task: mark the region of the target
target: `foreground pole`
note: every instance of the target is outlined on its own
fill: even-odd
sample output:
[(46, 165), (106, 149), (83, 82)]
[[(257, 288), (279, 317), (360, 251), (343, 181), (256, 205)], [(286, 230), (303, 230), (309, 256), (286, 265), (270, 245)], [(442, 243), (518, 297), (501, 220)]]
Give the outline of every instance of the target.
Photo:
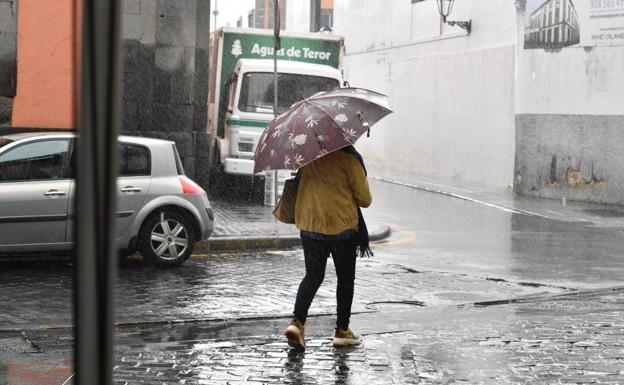
[(80, 87), (78, 101), (77, 180), (75, 207), (76, 270), (75, 283), (75, 368), (74, 385), (112, 385), (113, 349), (113, 295), (116, 267), (116, 247), (114, 242), (116, 225), (115, 210), (117, 163), (117, 140), (120, 98), (120, 0), (80, 0), (82, 4)]

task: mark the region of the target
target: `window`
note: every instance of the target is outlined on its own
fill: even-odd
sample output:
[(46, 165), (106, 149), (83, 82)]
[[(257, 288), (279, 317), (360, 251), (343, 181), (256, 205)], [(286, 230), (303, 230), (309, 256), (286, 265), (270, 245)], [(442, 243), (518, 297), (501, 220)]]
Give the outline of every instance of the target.
[(120, 160), (119, 176), (149, 176), (151, 173), (151, 158), (149, 149), (143, 146), (125, 143), (120, 143), (120, 155), (119, 162)]
[(317, 32), (326, 27), (333, 28), (333, 0), (310, 0), (310, 32)]
[(568, 5), (567, 20), (571, 20), (570, 19), (571, 10), (570, 5)]
[(64, 139), (62, 140), (44, 140), (25, 144), (10, 150), (4, 154), (0, 156), (0, 181), (17, 181), (59, 179), (67, 178), (67, 163), (69, 148), (69, 140)]
[(185, 175), (185, 171), (184, 170), (182, 161), (176, 146), (174, 143), (173, 148), (175, 161), (176, 163), (176, 167), (178, 175)]
[(330, 28), (334, 27), (333, 26), (333, 9), (321, 9), (320, 12), (320, 29), (329, 27)]
[[(278, 113), (284, 112), (296, 102), (311, 96), (318, 92), (324, 91), (328, 91), (339, 88), (339, 81), (335, 79), (309, 75), (289, 74), (278, 74), (278, 88), (280, 92), (278, 96)], [(273, 113), (273, 106), (274, 94), (273, 83), (274, 81), (272, 73), (245, 73), (243, 78), (238, 107), (240, 111), (260, 113)]]
[(247, 27), (252, 28), (256, 27), (255, 26), (254, 19), (255, 9), (253, 9), (249, 11), (247, 18), (248, 20), (247, 19), (248, 24)]

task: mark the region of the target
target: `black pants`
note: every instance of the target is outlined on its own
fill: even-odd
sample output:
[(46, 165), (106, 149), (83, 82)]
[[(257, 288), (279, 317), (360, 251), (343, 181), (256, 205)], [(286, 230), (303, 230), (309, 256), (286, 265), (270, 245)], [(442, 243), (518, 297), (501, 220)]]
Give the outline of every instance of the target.
[(351, 308), (353, 299), (356, 261), (356, 244), (355, 235), (345, 240), (333, 241), (324, 241), (302, 237), (302, 241), (305, 260), (306, 274), (301, 283), (298, 290), (294, 311), (295, 318), (305, 324), (309, 308), (324, 278), (327, 261), (330, 254), (333, 258), (337, 276), (337, 288), (336, 292), (337, 304), (337, 317), (336, 328), (348, 329), (351, 312)]

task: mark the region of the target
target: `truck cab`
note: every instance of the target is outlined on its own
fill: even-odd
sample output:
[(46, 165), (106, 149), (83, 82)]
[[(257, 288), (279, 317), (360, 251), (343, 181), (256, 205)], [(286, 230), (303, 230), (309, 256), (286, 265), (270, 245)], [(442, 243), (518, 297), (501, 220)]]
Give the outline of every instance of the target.
[[(274, 93), (274, 60), (258, 59), (239, 59), (233, 73), (226, 82), (219, 114), (225, 118), (224, 131), (217, 137), (220, 153), (220, 161), (227, 174), (253, 175), (255, 149), (265, 128), (274, 117), (273, 105)], [(342, 76), (339, 70), (331, 66), (286, 60), (278, 60), (278, 114), (284, 112), (296, 102), (309, 97), (319, 92), (332, 90), (340, 87), (342, 83)]]

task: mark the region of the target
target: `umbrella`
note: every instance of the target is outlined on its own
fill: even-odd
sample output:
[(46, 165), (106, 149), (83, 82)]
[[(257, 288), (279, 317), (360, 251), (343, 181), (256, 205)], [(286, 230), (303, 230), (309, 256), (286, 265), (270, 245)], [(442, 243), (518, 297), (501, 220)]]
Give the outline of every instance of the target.
[(353, 144), (364, 133), (370, 134), (370, 127), (392, 112), (388, 105), (387, 96), (376, 92), (359, 88), (341, 88), (336, 90), (318, 94), (294, 104), (289, 110), (278, 116), (270, 123), (262, 135), (256, 148), (254, 173), (272, 170), (296, 170), (322, 156), (339, 149)]

